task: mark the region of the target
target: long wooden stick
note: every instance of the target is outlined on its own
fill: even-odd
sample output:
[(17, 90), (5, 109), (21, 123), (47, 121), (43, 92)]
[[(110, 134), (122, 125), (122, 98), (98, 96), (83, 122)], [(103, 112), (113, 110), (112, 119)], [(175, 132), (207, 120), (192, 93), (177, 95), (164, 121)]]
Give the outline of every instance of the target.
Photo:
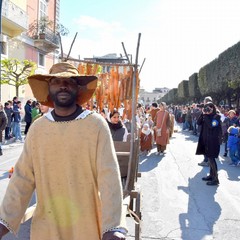
[(63, 49), (61, 37), (60, 33), (58, 33), (59, 41), (60, 41), (61, 53), (61, 59), (63, 59)]
[[(137, 131), (136, 130), (136, 116), (135, 118), (136, 110), (136, 83), (138, 63), (138, 59), (139, 49), (140, 43), (141, 33), (139, 33), (138, 38), (138, 40), (136, 52), (136, 57), (134, 67), (133, 79), (132, 86), (132, 113), (131, 132), (130, 153), (130, 157), (128, 165), (128, 172), (126, 181), (125, 190), (127, 193), (130, 189), (129, 190), (130, 178), (130, 174), (132, 170), (132, 162), (134, 161), (133, 156), (134, 158), (134, 145), (136, 142), (135, 140), (138, 135)], [(135, 135), (136, 133), (136, 137)]]
[(140, 68), (139, 73), (140, 74), (143, 66), (145, 62), (146, 58), (144, 58), (143, 62)]
[(71, 58), (63, 58), (64, 61), (68, 61), (66, 60), (77, 62), (86, 63), (93, 64), (97, 64), (103, 66), (135, 66), (135, 64), (118, 63), (107, 63), (94, 61), (86, 60), (82, 60), (73, 58), (69, 57)]
[(130, 61), (127, 53), (123, 42), (122, 41), (122, 45), (124, 52), (129, 64), (132, 64)]
[(70, 47), (69, 52), (67, 56), (67, 60), (68, 59), (72, 49), (74, 43), (78, 33), (76, 32), (75, 36)]

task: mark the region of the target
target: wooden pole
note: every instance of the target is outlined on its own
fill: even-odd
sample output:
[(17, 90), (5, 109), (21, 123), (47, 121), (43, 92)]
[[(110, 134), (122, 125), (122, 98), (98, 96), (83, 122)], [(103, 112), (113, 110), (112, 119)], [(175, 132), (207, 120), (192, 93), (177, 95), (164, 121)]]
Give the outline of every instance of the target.
[(76, 32), (75, 36), (70, 47), (69, 52), (67, 56), (67, 61), (69, 57), (74, 43), (78, 33)]
[(130, 174), (133, 169), (132, 170), (132, 165), (134, 154), (134, 148), (135, 140), (138, 136), (138, 134), (136, 130), (136, 104), (137, 106), (136, 99), (136, 81), (138, 65), (138, 58), (140, 43), (141, 33), (139, 33), (138, 38), (138, 40), (136, 52), (136, 57), (134, 67), (133, 79), (132, 86), (132, 113), (131, 132), (130, 153), (130, 157), (128, 165), (128, 171), (125, 188), (126, 192), (130, 191), (132, 189), (129, 189), (130, 179)]
[(59, 41), (60, 41), (61, 55), (61, 61), (63, 58), (63, 49), (61, 37), (60, 33), (58, 32)]
[(140, 74), (143, 66), (145, 62), (146, 58), (144, 58), (143, 62), (140, 68), (139, 73)]
[(129, 64), (131, 64), (131, 62), (130, 61), (127, 53), (123, 42), (122, 41), (122, 45), (124, 52)]
[(70, 60), (75, 62), (84, 63), (95, 64), (103, 66), (130, 66), (134, 67), (134, 64), (118, 63), (109, 63), (99, 62), (87, 60), (82, 60), (73, 58), (69, 57), (71, 58), (64, 58), (63, 57), (64, 61)]

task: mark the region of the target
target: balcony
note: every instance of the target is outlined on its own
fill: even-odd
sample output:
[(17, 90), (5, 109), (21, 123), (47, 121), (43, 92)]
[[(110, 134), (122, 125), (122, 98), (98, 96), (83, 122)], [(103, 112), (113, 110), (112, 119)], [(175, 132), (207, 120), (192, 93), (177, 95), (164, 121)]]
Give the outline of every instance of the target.
[(20, 35), (20, 34), (28, 29), (28, 17), (26, 12), (16, 5), (10, 1), (8, 0), (3, 0), (2, 7), (2, 24), (3, 32), (5, 32), (9, 35), (13, 37)]
[(39, 49), (47, 53), (52, 52), (59, 48), (59, 38), (51, 29), (47, 28), (44, 31), (44, 33), (40, 33), (37, 35), (33, 37), (34, 41), (34, 46)]

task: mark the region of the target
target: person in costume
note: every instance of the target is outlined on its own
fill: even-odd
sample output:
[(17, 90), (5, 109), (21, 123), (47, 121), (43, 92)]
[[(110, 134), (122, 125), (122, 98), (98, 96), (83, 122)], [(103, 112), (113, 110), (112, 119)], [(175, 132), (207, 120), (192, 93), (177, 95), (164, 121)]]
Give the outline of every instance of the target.
[(153, 138), (152, 130), (150, 129), (149, 124), (145, 123), (142, 128), (141, 130), (140, 139), (140, 149), (142, 153), (142, 154), (147, 155), (149, 154), (152, 148), (152, 144)]
[(116, 110), (112, 110), (114, 111), (110, 112), (108, 117), (107, 118), (107, 122), (109, 126), (110, 131), (112, 136), (113, 141), (121, 141), (126, 142), (128, 139), (128, 133), (127, 129), (120, 118), (120, 113)]
[(119, 169), (116, 155), (110, 131), (106, 122), (100, 115), (89, 110), (82, 109), (81, 105), (87, 102), (93, 94), (97, 85), (97, 76), (80, 76), (77, 69), (71, 64), (65, 62), (53, 65), (48, 75), (35, 74), (28, 78), (30, 86), (36, 99), (44, 105), (55, 108), (33, 122), (27, 135), (22, 153), (14, 168), (14, 172), (10, 181), (0, 208), (0, 239), (9, 231), (17, 235), (21, 220), (27, 208), (33, 192), (36, 191), (37, 197), (37, 205), (31, 221), (31, 239), (36, 240), (51, 239), (58, 240), (62, 239), (81, 240), (120, 240), (125, 239), (126, 229), (122, 223), (122, 189)]
[(170, 118), (169, 113), (166, 109), (166, 104), (165, 102), (161, 102), (159, 106), (160, 108), (160, 109), (157, 113), (155, 119), (155, 124), (156, 140), (157, 150), (156, 155), (164, 155), (164, 151), (165, 151), (169, 142), (169, 136), (170, 122)]

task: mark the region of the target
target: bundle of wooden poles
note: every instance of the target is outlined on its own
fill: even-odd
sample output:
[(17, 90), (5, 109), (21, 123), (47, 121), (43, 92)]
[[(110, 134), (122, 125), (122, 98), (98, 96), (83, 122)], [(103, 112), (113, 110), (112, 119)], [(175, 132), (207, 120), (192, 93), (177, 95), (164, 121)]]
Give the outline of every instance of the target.
[[(133, 66), (123, 66), (113, 65), (109, 66), (110, 71), (105, 73), (102, 72), (102, 67), (97, 64), (83, 63), (79, 63), (78, 68), (80, 74), (87, 75), (94, 75), (98, 76), (98, 85), (94, 95), (88, 104), (90, 105), (90, 109), (92, 109), (93, 105), (96, 105), (100, 113), (104, 108), (108, 108), (111, 113), (115, 109), (119, 109), (122, 103), (124, 105), (125, 109), (128, 113), (128, 119), (130, 119), (132, 115), (131, 112), (132, 100), (132, 92), (133, 82), (134, 70)], [(137, 102), (137, 98), (140, 86), (140, 80), (138, 76), (138, 72), (136, 72), (136, 83), (135, 87), (136, 93), (136, 99), (133, 101)]]

